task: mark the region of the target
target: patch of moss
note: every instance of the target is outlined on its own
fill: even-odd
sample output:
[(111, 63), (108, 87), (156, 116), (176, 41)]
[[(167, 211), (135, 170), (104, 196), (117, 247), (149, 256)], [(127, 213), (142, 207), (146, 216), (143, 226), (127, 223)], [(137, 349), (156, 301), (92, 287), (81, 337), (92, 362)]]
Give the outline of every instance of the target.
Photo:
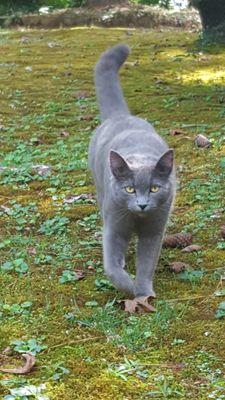
[[(224, 320), (215, 319), (215, 312), (222, 298), (213, 294), (222, 287), (221, 276), (224, 272), (224, 251), (217, 246), (222, 240), (219, 231), (224, 219), (224, 167), (220, 165), (225, 153), (224, 132), (225, 128), (224, 87), (224, 46), (205, 54), (198, 53), (195, 43), (196, 34), (177, 30), (155, 31), (112, 29), (81, 28), (46, 31), (30, 30), (24, 31), (0, 31), (2, 57), (1, 70), (1, 145), (0, 154), (1, 164), (10, 167), (25, 167), (18, 178), (16, 174), (0, 186), (1, 224), (0, 245), (1, 263), (23, 258), (29, 266), (28, 273), (21, 274), (16, 271), (0, 272), (1, 296), (0, 306), (32, 301), (32, 307), (27, 315), (0, 313), (1, 324), (0, 345), (3, 350), (14, 339), (27, 340), (32, 337), (41, 340), (49, 347), (37, 356), (37, 367), (25, 379), (28, 384), (46, 383), (50, 398), (55, 400), (90, 399), (147, 399), (154, 391), (156, 399), (162, 397), (162, 390), (167, 390), (167, 398), (174, 398), (204, 400), (215, 389), (220, 396), (220, 390), (216, 385), (217, 379), (224, 380), (223, 357)], [(163, 249), (155, 279), (158, 301), (156, 315), (131, 317), (122, 312), (113, 299), (122, 296), (103, 281), (100, 227), (101, 223), (96, 204), (77, 203), (64, 205), (62, 200), (70, 196), (95, 192), (90, 174), (87, 170), (87, 151), (91, 132), (97, 121), (98, 111), (94, 96), (93, 67), (102, 50), (119, 42), (128, 42), (133, 50), (128, 62), (121, 71), (121, 79), (126, 98), (133, 113), (148, 119), (175, 150), (178, 179), (177, 199), (168, 229), (170, 233), (184, 231), (193, 233), (193, 242), (202, 245), (202, 252), (185, 254), (176, 249)], [(173, 261), (185, 261), (194, 269), (203, 271), (203, 276), (195, 282), (171, 273), (166, 266)], [(83, 271), (85, 276), (83, 280), (65, 284), (58, 282), (62, 272), (68, 269)], [(35, 164), (51, 165), (51, 174), (26, 180), (28, 171)], [(40, 232), (41, 223), (58, 216), (59, 230), (47, 235)], [(213, 143), (210, 149), (196, 149), (193, 140), (198, 133), (208, 135)], [(119, 368), (130, 360), (137, 362), (139, 368), (121, 377)], [(60, 362), (71, 371), (54, 382), (54, 372)], [(132, 244), (128, 257), (129, 269), (134, 272), (134, 247)], [(87, 98), (81, 100), (77, 99), (76, 92), (88, 90)], [(96, 115), (96, 121), (81, 120), (84, 114)], [(65, 217), (70, 218), (64, 229), (60, 231), (60, 220)], [(181, 129), (184, 133), (174, 137), (169, 134), (173, 129)], [(9, 392), (3, 386), (0, 390), (2, 396)], [(61, 131), (68, 131), (69, 135), (62, 137)], [(26, 207), (34, 203), (35, 211)], [(19, 215), (15, 212), (16, 203), (19, 207)]]

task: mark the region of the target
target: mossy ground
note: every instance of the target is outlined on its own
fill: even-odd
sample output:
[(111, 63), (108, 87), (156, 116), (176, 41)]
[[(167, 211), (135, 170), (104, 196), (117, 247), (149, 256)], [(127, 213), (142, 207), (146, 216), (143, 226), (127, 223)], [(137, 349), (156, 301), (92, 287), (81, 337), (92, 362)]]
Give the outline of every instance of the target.
[[(218, 232), (224, 219), (225, 137), (225, 47), (215, 47), (205, 54), (195, 48), (196, 34), (172, 30), (163, 32), (138, 30), (80, 28), (45, 31), (0, 31), (1, 50), (0, 147), (1, 165), (7, 167), (1, 174), (0, 198), (1, 228), (0, 241), (1, 265), (20, 259), (29, 267), (26, 273), (15, 271), (16, 263), (11, 270), (1, 272), (0, 331), (0, 347), (3, 351), (15, 338), (25, 341), (34, 338), (48, 348), (37, 354), (37, 365), (33, 372), (23, 378), (1, 374), (1, 399), (8, 393), (10, 387), (46, 383), (46, 391), (49, 397), (56, 400), (89, 399), (133, 399), (166, 398), (221, 399), (225, 389), (224, 366), (224, 320), (215, 318), (216, 309), (223, 297), (214, 296), (214, 292), (222, 287), (221, 278), (224, 274), (225, 246)], [(126, 98), (133, 113), (149, 120), (175, 149), (179, 184), (175, 207), (168, 228), (168, 232), (193, 231), (194, 242), (202, 246), (202, 252), (185, 254), (177, 250), (163, 249), (155, 280), (158, 301), (156, 314), (129, 317), (112, 300), (122, 298), (105, 280), (102, 269), (100, 235), (101, 223), (96, 206), (88, 199), (65, 205), (62, 200), (74, 194), (94, 194), (94, 187), (87, 166), (87, 149), (91, 133), (98, 122), (98, 111), (95, 99), (92, 71), (97, 58), (104, 49), (119, 42), (128, 42), (133, 50), (130, 59), (120, 72)], [(188, 262), (195, 270), (204, 271), (198, 280), (191, 276), (182, 279), (168, 271), (168, 263), (175, 260)], [(85, 272), (85, 280), (63, 284), (59, 280), (63, 272), (70, 269), (81, 270)], [(197, 149), (192, 140), (199, 132), (211, 138), (213, 146), (207, 149)], [(51, 173), (42, 177), (32, 172), (32, 165), (43, 164), (51, 166)], [(13, 311), (12, 304), (20, 305), (26, 301), (32, 302), (28, 310)], [(180, 129), (185, 133), (174, 137), (168, 134), (172, 129)], [(134, 264), (134, 253), (131, 248), (128, 259), (131, 269)], [(77, 91), (86, 91), (84, 98), (79, 98)], [(63, 373), (58, 364), (69, 370), (68, 374)]]

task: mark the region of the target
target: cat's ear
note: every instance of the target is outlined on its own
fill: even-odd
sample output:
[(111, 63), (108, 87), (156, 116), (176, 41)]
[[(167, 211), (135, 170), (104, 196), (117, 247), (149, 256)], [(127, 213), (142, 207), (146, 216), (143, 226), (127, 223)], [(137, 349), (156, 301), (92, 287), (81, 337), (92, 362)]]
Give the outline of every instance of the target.
[(109, 156), (110, 167), (112, 172), (116, 179), (120, 180), (124, 180), (130, 177), (132, 173), (126, 162), (120, 154), (116, 152), (111, 150)]
[(157, 173), (162, 176), (167, 177), (169, 176), (172, 171), (173, 167), (173, 161), (174, 157), (173, 155), (174, 153), (172, 149), (170, 149), (164, 153), (158, 161), (155, 168), (156, 173)]

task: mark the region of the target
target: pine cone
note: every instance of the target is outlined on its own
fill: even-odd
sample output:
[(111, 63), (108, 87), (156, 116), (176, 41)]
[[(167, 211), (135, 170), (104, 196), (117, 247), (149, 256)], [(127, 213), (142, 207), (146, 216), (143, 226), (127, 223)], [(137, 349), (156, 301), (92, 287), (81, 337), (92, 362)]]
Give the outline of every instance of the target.
[(172, 272), (177, 273), (179, 273), (186, 269), (190, 267), (190, 265), (186, 263), (177, 261), (178, 262), (174, 261), (176, 262), (173, 262), (169, 264), (169, 268)]
[(168, 248), (173, 248), (177, 247), (180, 248), (184, 248), (192, 243), (192, 235), (189, 233), (179, 233), (172, 235), (168, 235), (164, 237), (163, 243), (163, 247)]

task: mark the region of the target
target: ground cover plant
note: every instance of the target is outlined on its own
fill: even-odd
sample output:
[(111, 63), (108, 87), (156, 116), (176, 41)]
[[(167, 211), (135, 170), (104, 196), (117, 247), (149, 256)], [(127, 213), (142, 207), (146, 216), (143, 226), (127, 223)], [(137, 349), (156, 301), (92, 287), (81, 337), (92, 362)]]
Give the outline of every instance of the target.
[[(225, 140), (224, 46), (209, 48), (206, 53), (195, 46), (196, 34), (178, 31), (147, 31), (139, 30), (79, 28), (48, 31), (1, 31), (0, 159), (0, 283), (1, 287), (0, 308), (0, 367), (14, 368), (24, 362), (20, 354), (31, 353), (36, 359), (36, 365), (28, 375), (17, 375), (0, 372), (0, 397), (5, 400), (38, 399), (70, 400), (75, 399), (188, 399), (223, 399), (225, 390), (224, 363), (224, 308), (225, 243), (221, 228), (224, 223)], [(193, 243), (202, 246), (197, 252), (184, 253), (178, 248), (163, 248), (155, 279), (157, 296), (155, 313), (142, 315), (130, 315), (122, 310), (116, 301), (122, 298), (113, 288), (103, 274), (101, 255), (101, 222), (95, 200), (95, 192), (87, 165), (87, 148), (91, 133), (99, 120), (92, 78), (93, 66), (99, 55), (106, 48), (119, 42), (126, 42), (132, 47), (132, 55), (121, 72), (121, 78), (126, 98), (133, 113), (148, 119), (175, 149), (178, 178), (177, 200), (168, 227), (168, 233), (193, 233)], [(193, 141), (197, 134), (207, 135), (211, 143), (210, 147), (198, 148)], [(189, 268), (177, 274), (170, 271), (169, 264), (176, 261), (189, 264)], [(132, 247), (127, 255), (131, 273), (134, 265), (134, 257)], [(12, 348), (10, 352), (2, 353), (8, 347)]]

